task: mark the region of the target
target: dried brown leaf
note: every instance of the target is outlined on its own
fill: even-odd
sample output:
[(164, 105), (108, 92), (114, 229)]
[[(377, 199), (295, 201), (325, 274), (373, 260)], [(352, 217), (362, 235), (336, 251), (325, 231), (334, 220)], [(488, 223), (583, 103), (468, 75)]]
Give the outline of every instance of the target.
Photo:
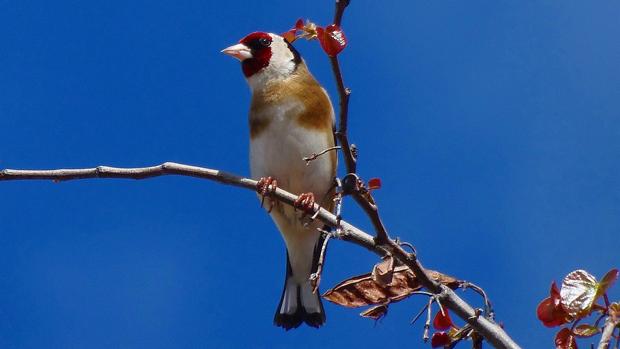
[(378, 320), (382, 318), (387, 315), (388, 309), (388, 305), (386, 304), (381, 304), (383, 305), (378, 305), (370, 308), (361, 313), (360, 312), (360, 316), (367, 318), (373, 319), (374, 320)]
[(379, 284), (384, 286), (392, 283), (394, 268), (394, 258), (391, 256), (385, 256), (382, 261), (374, 266), (371, 274), (374, 281)]
[[(394, 268), (391, 284), (383, 285), (374, 281), (371, 273), (356, 276), (342, 282), (324, 293), (323, 297), (329, 301), (342, 306), (349, 307), (359, 307), (371, 305), (379, 305), (399, 301), (409, 296), (414, 292), (420, 290), (422, 287), (419, 281), (407, 266), (399, 266)], [(435, 271), (427, 270), (431, 278), (449, 287), (454, 288), (458, 287), (460, 281), (450, 276)]]

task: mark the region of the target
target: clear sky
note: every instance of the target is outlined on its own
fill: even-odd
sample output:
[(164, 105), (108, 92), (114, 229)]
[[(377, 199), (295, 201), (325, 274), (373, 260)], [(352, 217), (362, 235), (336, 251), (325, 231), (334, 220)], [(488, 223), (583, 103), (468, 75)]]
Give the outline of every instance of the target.
[[(598, 276), (619, 265), (620, 196), (620, 4), (614, 0), (588, 1), (353, 1), (343, 23), (351, 45), (340, 55), (346, 82), (352, 89), (349, 138), (360, 148), (359, 171), (364, 178), (381, 177), (384, 187), (375, 193), (390, 233), (414, 244), (425, 266), (477, 283), (487, 290), (508, 332), (525, 348), (551, 347), (554, 331), (542, 327), (534, 315), (538, 302), (547, 295), (550, 282), (580, 267)], [(414, 297), (393, 306), (385, 319), (378, 323), (358, 317), (358, 311), (325, 304), (328, 322), (321, 330), (306, 328), (285, 332), (271, 324), (281, 292), (285, 268), (285, 252), (279, 234), (251, 192), (190, 178), (170, 177), (143, 181), (93, 180), (55, 184), (51, 182), (0, 182), (0, 348), (204, 348), (208, 347), (307, 348), (395, 346), (421, 347), (422, 324), (408, 325), (425, 300)], [(327, 25), (333, 16), (333, 1), (124, 1), (0, 1), (0, 168), (42, 168), (151, 165), (170, 160), (248, 174), (248, 89), (237, 62), (219, 52), (253, 30), (284, 32), (301, 16)], [(377, 258), (360, 248), (336, 241), (330, 246), (322, 290), (349, 276), (369, 271)], [(311, 70), (336, 99), (329, 63), (316, 43), (298, 42), (297, 46)], [(371, 226), (351, 201), (345, 204), (344, 218), (366, 229)], [(620, 299), (617, 285), (611, 299)]]

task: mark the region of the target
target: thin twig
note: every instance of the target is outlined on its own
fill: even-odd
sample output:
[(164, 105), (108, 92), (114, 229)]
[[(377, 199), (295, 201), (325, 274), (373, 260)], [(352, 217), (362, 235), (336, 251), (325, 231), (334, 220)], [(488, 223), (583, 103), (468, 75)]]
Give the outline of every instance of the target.
[(491, 319), (495, 318), (494, 317), (494, 313), (491, 302), (490, 301), (485, 291), (480, 287), (470, 282), (466, 281), (462, 282), (460, 286), (465, 289), (469, 289), (468, 288), (473, 290), (477, 293), (483, 298), (485, 306), (484, 310), (485, 314), (485, 316)]
[(421, 316), (426, 310), (428, 306), (428, 302), (427, 302), (417, 315), (411, 320), (410, 324), (414, 324)]
[(606, 318), (605, 324), (603, 328), (603, 332), (597, 349), (608, 349), (610, 344), (613, 337), (613, 333), (615, 329), (620, 323), (620, 319), (611, 315)]
[[(475, 310), (450, 289), (431, 279), (414, 254), (409, 253), (394, 241), (390, 240), (379, 242), (372, 236), (347, 222), (343, 220), (338, 220), (336, 216), (327, 210), (320, 207), (317, 219), (331, 227), (336, 227), (340, 226), (342, 230), (341, 239), (365, 248), (381, 256), (389, 253), (401, 263), (408, 266), (427, 290), (441, 298), (443, 304), (461, 318), (470, 324), (493, 345), (498, 348), (520, 348), (496, 323), (484, 317), (470, 318), (475, 315)], [(187, 176), (206, 179), (237, 187), (256, 191), (257, 181), (218, 170), (169, 162), (156, 166), (137, 168), (120, 168), (101, 166), (93, 168), (77, 169), (37, 170), (16, 170), (6, 169), (0, 171), (0, 181), (19, 180), (50, 180), (59, 182), (71, 180), (94, 178), (110, 178), (143, 179), (168, 175), (174, 175)], [(292, 206), (298, 196), (279, 188), (269, 196), (279, 201)]]
[(595, 322), (593, 326), (595, 327), (599, 327), (599, 325), (600, 321), (606, 317), (607, 315), (607, 313), (604, 313), (600, 315)]
[(339, 227), (339, 223), (342, 218), (341, 214), (342, 210), (343, 195), (342, 190), (342, 182), (337, 176), (334, 180), (335, 184), (335, 193), (333, 201), (334, 201), (334, 212), (337, 218), (337, 226), (335, 232), (339, 239), (341, 232), (341, 228)]
[[(330, 60), (339, 96), (339, 127), (335, 135), (342, 148), (347, 174), (356, 174), (357, 153), (349, 142), (348, 137), (348, 109), (351, 90), (345, 86), (338, 58), (337, 56), (332, 56)], [(373, 224), (377, 233), (377, 239), (382, 242), (390, 238), (387, 231), (379, 215), (377, 206), (369, 192), (360, 192), (361, 187), (355, 186), (358, 190), (348, 192), (353, 195), (355, 200), (365, 212)], [(336, 0), (334, 22), (336, 25), (340, 26), (344, 12), (350, 1), (348, 0)]]
[[(338, 141), (342, 146), (346, 169), (347, 173), (356, 173), (356, 159), (349, 143), (347, 133), (348, 111), (349, 97), (351, 93), (350, 89), (345, 87), (340, 67), (337, 56), (330, 57), (330, 62), (335, 79), (339, 96), (339, 126), (335, 134)], [(346, 8), (349, 4), (351, 0), (335, 0), (335, 11), (333, 23), (340, 27), (343, 15)]]
[(311, 284), (313, 288), (313, 293), (317, 293), (320, 282), (324, 263), (326, 254), (326, 250), (328, 243), (332, 236), (332, 233), (325, 231), (321, 230), (321, 233), (325, 235), (325, 238), (322, 245), (319, 256), (317, 264), (317, 269), (310, 277)]
[(369, 190), (365, 186), (357, 174), (353, 173), (348, 173), (343, 179), (343, 188), (344, 194), (351, 194), (356, 202), (363, 210), (369, 218), (377, 234), (376, 238), (379, 242), (383, 242), (389, 240), (389, 235), (380, 217), (377, 205)]
[(410, 250), (413, 252), (411, 253), (417, 254), (417, 252), (415, 248), (411, 243), (407, 242), (400, 242), (400, 241), (398, 242), (400, 246), (404, 246), (410, 248)]
[(318, 153), (314, 153), (309, 156), (301, 158), (306, 162), (307, 167), (312, 161), (313, 161), (322, 155), (323, 155), (328, 152), (336, 150), (341, 149), (341, 146), (332, 146), (334, 147), (330, 147)]
[[(434, 294), (431, 300), (441, 301), (458, 316), (466, 321), (493, 345), (498, 348), (520, 348), (494, 321), (476, 316), (476, 311), (447, 287), (433, 280), (426, 272), (414, 253), (408, 253), (395, 241), (391, 240), (379, 216), (377, 205), (369, 192), (363, 186), (355, 174), (357, 157), (355, 147), (349, 144), (347, 135), (348, 105), (351, 91), (345, 87), (337, 57), (330, 58), (340, 97), (340, 108), (339, 129), (335, 134), (342, 147), (348, 178), (354, 177), (353, 189), (348, 192), (363, 209), (372, 222), (377, 234), (375, 238), (341, 219), (337, 216), (315, 204), (315, 216), (324, 223), (341, 231), (338, 237), (368, 249), (382, 256), (390, 253), (400, 262), (408, 266), (416, 276), (424, 287)], [(166, 175), (181, 175), (209, 179), (222, 183), (252, 190), (256, 190), (257, 181), (216, 170), (167, 162), (157, 166), (138, 168), (118, 168), (101, 166), (87, 169), (53, 170), (0, 170), (0, 180), (49, 179), (56, 181), (91, 178), (121, 178), (142, 179)], [(293, 205), (298, 196), (278, 188), (269, 196), (289, 205)], [(349, 5), (349, 0), (336, 0), (336, 11), (333, 24), (340, 25), (345, 8)], [(428, 327), (424, 334), (428, 338)], [(429, 318), (431, 309), (429, 305)]]
[(483, 337), (479, 335), (475, 332), (473, 332), (471, 336), (472, 342), (472, 349), (482, 349), (483, 347)]
[[(450, 302), (453, 298), (451, 290), (430, 278), (415, 256), (415, 251), (411, 254), (405, 253), (400, 244), (390, 239), (387, 231), (380, 217), (376, 202), (369, 191), (365, 188), (356, 173), (357, 157), (357, 152), (353, 146), (349, 144), (347, 132), (348, 122), (348, 105), (351, 92), (349, 88), (345, 87), (344, 81), (337, 56), (333, 56), (330, 60), (338, 91), (340, 112), (339, 119), (339, 127), (335, 135), (342, 147), (347, 173), (345, 177), (345, 194), (352, 194), (353, 198), (364, 211), (371, 221), (376, 232), (375, 242), (380, 245), (387, 245), (389, 253), (396, 252), (394, 256), (403, 263), (409, 266), (424, 286), (436, 295), (435, 300), (439, 303), (442, 296), (447, 298), (449, 308), (452, 308)], [(344, 11), (349, 3), (349, 0), (336, 0), (336, 11), (333, 23), (340, 26)], [(519, 348), (507, 335), (504, 342), (494, 335), (486, 338), (493, 344), (501, 348)], [(475, 310), (467, 305), (470, 311), (468, 315), (461, 313), (457, 315), (464, 319), (475, 328), (475, 322), (482, 321)], [(493, 314), (486, 294), (482, 291), (485, 302), (485, 308), (488, 314)], [(493, 323), (496, 333), (504, 332), (498, 325)], [(428, 326), (426, 326), (424, 335), (426, 340), (428, 339)], [(484, 336), (490, 333), (479, 332)]]
[(336, 0), (335, 6), (335, 10), (334, 23), (335, 24), (339, 26), (341, 25), (342, 17), (344, 13), (344, 11), (349, 4), (351, 0)]
[[(429, 303), (427, 302), (417, 315), (410, 321), (410, 324), (414, 324), (425, 311), (429, 305)], [(423, 295), (433, 298), (435, 295), (429, 292), (423, 291), (416, 291), (411, 293), (413, 294), (411, 295)]]
[(437, 301), (435, 297), (431, 297), (428, 302), (427, 309), (427, 318), (424, 326), (423, 337), (424, 342), (427, 342), (430, 337), (429, 335), (431, 318), (432, 316), (432, 305), (433, 301)]

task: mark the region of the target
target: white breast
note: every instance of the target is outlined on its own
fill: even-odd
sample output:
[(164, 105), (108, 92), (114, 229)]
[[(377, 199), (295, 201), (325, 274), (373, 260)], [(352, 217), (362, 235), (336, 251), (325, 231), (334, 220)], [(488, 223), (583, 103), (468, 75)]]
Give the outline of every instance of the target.
[(333, 146), (333, 136), (317, 130), (303, 128), (296, 123), (294, 116), (302, 110), (303, 106), (298, 102), (293, 100), (286, 103), (282, 103), (275, 107), (265, 108), (258, 117), (265, 117), (270, 119), (267, 128), (251, 141), (250, 154), (252, 176), (256, 179), (267, 176), (271, 176), (277, 179), (279, 187), (297, 194), (304, 192), (313, 192), (319, 201), (330, 189), (334, 174), (329, 154), (320, 157), (313, 161), (307, 166), (303, 158), (322, 151)]
[[(254, 179), (271, 176), (277, 180), (279, 187), (295, 194), (310, 192), (314, 193), (316, 202), (324, 207), (331, 198), (327, 196), (332, 186), (335, 166), (329, 154), (323, 155), (307, 165), (303, 158), (333, 146), (333, 135), (329, 132), (323, 132), (303, 128), (296, 122), (295, 117), (304, 107), (298, 102), (292, 100), (286, 103), (281, 103), (276, 106), (264, 108), (259, 115), (255, 115), (251, 117), (269, 118), (269, 124), (261, 133), (252, 139), (250, 146), (251, 173)], [(294, 278), (299, 284), (308, 282), (311, 270), (314, 247), (319, 237), (320, 221), (315, 221), (306, 226), (300, 219), (300, 212), (287, 205), (278, 205), (272, 210), (271, 214), (285, 241)]]

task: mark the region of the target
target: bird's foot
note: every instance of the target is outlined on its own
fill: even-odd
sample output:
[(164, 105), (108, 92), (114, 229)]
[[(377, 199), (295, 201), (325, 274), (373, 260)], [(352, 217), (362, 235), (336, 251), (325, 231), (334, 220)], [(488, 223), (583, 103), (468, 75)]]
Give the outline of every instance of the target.
[(256, 186), (256, 190), (261, 196), (261, 207), (265, 206), (264, 205), (265, 197), (269, 197), (269, 201), (270, 205), (267, 213), (271, 213), (272, 210), (276, 203), (276, 202), (271, 196), (275, 191), (277, 187), (277, 180), (269, 176), (267, 177), (261, 177), (258, 182)]
[(314, 194), (310, 192), (306, 193), (303, 193), (298, 196), (293, 205), (296, 209), (298, 209), (302, 210), (304, 216), (307, 214), (313, 214), (314, 212), (315, 200)]

